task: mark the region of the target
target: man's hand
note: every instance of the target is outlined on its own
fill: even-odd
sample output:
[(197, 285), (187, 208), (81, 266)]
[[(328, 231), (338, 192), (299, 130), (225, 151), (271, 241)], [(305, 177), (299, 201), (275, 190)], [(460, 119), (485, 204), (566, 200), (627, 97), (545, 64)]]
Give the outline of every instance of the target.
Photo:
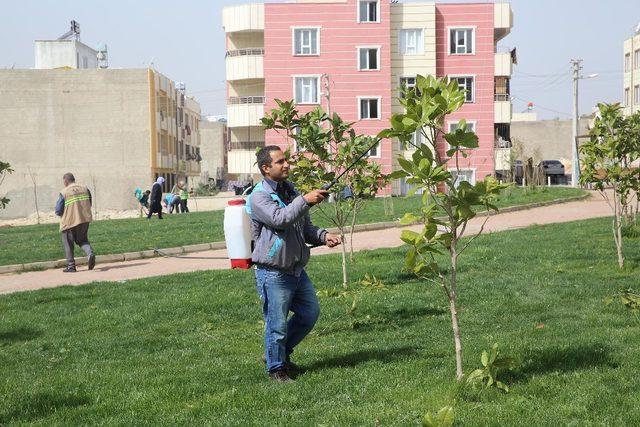
[(321, 202), (328, 196), (329, 192), (326, 190), (313, 190), (303, 196), (304, 200), (310, 205), (314, 205), (319, 203)]
[(340, 236), (328, 233), (327, 233), (325, 237), (325, 243), (327, 247), (332, 248), (342, 243), (342, 240)]

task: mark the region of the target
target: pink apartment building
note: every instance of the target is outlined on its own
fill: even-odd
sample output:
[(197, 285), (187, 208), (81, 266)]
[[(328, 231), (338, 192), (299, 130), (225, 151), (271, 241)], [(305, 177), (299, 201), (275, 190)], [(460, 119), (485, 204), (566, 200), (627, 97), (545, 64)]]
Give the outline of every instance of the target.
[[(509, 4), (479, 3), (452, 4), (426, 3), (392, 3), (388, 0), (299, 0), (295, 2), (241, 5), (223, 8), (223, 17), (227, 46), (226, 68), (228, 86), (229, 174), (259, 173), (253, 164), (255, 147), (273, 144), (286, 148), (288, 142), (275, 132), (265, 132), (260, 126), (260, 118), (275, 106), (275, 99), (294, 99), (302, 112), (318, 106), (339, 114), (347, 121), (353, 121), (358, 132), (373, 135), (387, 127), (392, 113), (402, 111), (398, 100), (400, 84), (413, 85), (416, 74), (446, 76), (458, 79), (459, 84), (467, 90), (467, 102), (446, 124), (451, 130), (462, 117), (473, 126), (479, 138), (479, 145), (464, 162), (461, 179), (472, 181), (508, 168), (510, 107), (509, 82), (513, 56), (510, 51), (500, 52), (496, 44), (511, 31), (512, 15)], [(393, 170), (397, 157), (408, 154), (395, 141), (384, 141), (371, 155), (370, 159), (380, 163), (384, 172)], [(408, 190), (402, 181), (393, 184), (393, 193), (402, 194)]]

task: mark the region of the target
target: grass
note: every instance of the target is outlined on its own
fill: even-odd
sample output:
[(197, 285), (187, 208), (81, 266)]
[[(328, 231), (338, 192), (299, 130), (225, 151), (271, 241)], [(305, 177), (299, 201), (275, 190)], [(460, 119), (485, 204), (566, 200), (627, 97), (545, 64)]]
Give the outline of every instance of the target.
[[(91, 225), (89, 236), (93, 247), (97, 254), (112, 254), (220, 241), (224, 240), (223, 227), (223, 210), (210, 212), (191, 213), (187, 215), (166, 215), (163, 220), (141, 218), (96, 221)], [(0, 252), (0, 265), (17, 264), (61, 259), (63, 255), (58, 225), (53, 224), (0, 228), (0, 247), (11, 248)], [(567, 188), (547, 188), (543, 187), (534, 191), (517, 188), (509, 189), (500, 202), (501, 207), (559, 199), (583, 194), (582, 190)], [(359, 223), (367, 223), (393, 220), (403, 216), (405, 212), (415, 211), (419, 205), (419, 197), (393, 198), (394, 211), (392, 215), (386, 215), (382, 198), (369, 201), (360, 216)], [(331, 226), (328, 221), (313, 212), (313, 219), (319, 226)]]
[[(622, 287), (639, 287), (640, 239), (626, 242), (627, 268), (618, 270), (608, 219), (543, 226), (483, 236), (461, 257), (460, 284), (460, 314), (466, 373), (480, 365), (480, 353), (497, 341), (503, 353), (521, 360), (518, 370), (501, 378), (512, 388), (509, 394), (494, 391), (456, 393), (452, 339), (447, 304), (439, 289), (402, 273), (403, 248), (359, 253), (351, 277), (373, 274), (387, 284), (388, 290), (361, 294), (356, 313), (361, 327), (352, 330), (343, 299), (321, 297), (322, 318), (293, 357), (307, 371), (293, 384), (277, 384), (267, 381), (260, 358), (262, 348), (260, 307), (250, 271), (215, 271), (176, 275), (118, 283), (103, 283), (0, 296), (0, 424), (128, 424), (315, 425), (416, 425), (424, 413), (454, 403), (456, 423), (464, 426), (521, 425), (636, 425), (640, 417), (640, 323), (619, 304), (604, 305), (602, 300)], [(341, 283), (339, 255), (313, 257), (308, 270), (318, 289), (331, 289)]]

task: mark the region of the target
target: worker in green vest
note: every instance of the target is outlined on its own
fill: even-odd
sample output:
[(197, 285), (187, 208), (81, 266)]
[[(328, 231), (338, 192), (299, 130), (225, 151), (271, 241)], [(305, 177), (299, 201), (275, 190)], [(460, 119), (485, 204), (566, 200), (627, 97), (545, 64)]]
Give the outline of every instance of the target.
[(180, 181), (178, 185), (180, 193), (180, 202), (181, 212), (184, 213), (189, 212), (189, 210), (187, 204), (189, 196), (189, 193), (187, 189), (186, 184), (184, 181)]

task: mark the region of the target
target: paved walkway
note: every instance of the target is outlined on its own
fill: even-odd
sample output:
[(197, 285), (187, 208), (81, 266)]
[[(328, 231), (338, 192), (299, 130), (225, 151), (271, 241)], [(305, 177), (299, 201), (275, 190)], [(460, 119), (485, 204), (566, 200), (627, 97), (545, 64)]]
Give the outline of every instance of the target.
[[(176, 257), (156, 258), (97, 265), (93, 271), (86, 271), (86, 267), (82, 267), (77, 273), (63, 273), (59, 270), (50, 270), (7, 275), (0, 275), (0, 294), (54, 287), (64, 285), (79, 285), (97, 281), (123, 281), (153, 276), (213, 269), (228, 269), (229, 265), (225, 249), (186, 254)], [(495, 232), (526, 227), (536, 224), (558, 223), (613, 215), (609, 207), (599, 194), (593, 193), (591, 197), (582, 201), (573, 202), (499, 214), (491, 217), (485, 228), (485, 232)], [(354, 241), (354, 250), (361, 250), (396, 247), (404, 243), (399, 239), (400, 231), (399, 227), (383, 230), (358, 232)], [(480, 216), (469, 223), (467, 235), (477, 232), (485, 218)], [(312, 250), (315, 255), (340, 252), (340, 247), (332, 249), (323, 247)], [(420, 226), (412, 226), (408, 229), (419, 230)]]

